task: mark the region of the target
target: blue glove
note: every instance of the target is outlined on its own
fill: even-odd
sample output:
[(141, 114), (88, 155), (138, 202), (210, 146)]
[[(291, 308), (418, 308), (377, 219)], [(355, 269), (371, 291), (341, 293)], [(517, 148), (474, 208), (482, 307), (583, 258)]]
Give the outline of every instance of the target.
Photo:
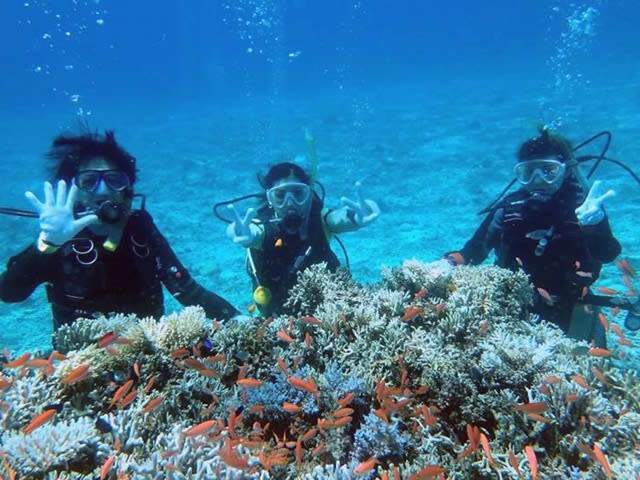
[(358, 227), (362, 227), (374, 221), (380, 214), (380, 210), (376, 202), (372, 200), (364, 198), (361, 191), (361, 182), (357, 181), (355, 185), (356, 189), (356, 202), (346, 197), (341, 197), (341, 203), (349, 208), (353, 211), (353, 221)]
[(241, 217), (239, 212), (233, 203), (228, 206), (233, 210), (234, 216), (234, 221), (228, 225), (226, 232), (227, 236), (235, 243), (247, 248), (253, 246), (261, 232), (259, 228), (252, 220), (256, 217), (256, 213), (253, 208), (249, 208), (245, 214), (244, 218)]
[(579, 224), (583, 226), (589, 226), (599, 224), (605, 217), (605, 213), (602, 207), (602, 203), (608, 198), (615, 196), (615, 191), (610, 189), (604, 192), (600, 180), (594, 182), (583, 204), (576, 208), (575, 211)]

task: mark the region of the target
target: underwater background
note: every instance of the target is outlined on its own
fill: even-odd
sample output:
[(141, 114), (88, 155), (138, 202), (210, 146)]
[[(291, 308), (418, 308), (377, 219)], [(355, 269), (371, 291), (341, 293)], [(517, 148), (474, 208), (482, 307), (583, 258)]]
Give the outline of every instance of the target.
[[(343, 236), (355, 280), (364, 283), (380, 282), (382, 265), (394, 267), (406, 259), (435, 260), (446, 251), (463, 246), (483, 218), (476, 213), (492, 201), (511, 178), (516, 148), (543, 124), (555, 126), (576, 144), (602, 130), (612, 131), (613, 141), (608, 154), (638, 171), (640, 147), (640, 38), (637, 33), (640, 4), (631, 0), (450, 2), (410, 1), (208, 1), (4, 0), (0, 6), (0, 137), (0, 206), (30, 208), (23, 192), (30, 189), (40, 196), (48, 172), (43, 156), (55, 134), (77, 130), (82, 123), (98, 130), (114, 129), (119, 142), (137, 158), (141, 177), (136, 190), (147, 195), (147, 208), (178, 255), (197, 280), (245, 310), (251, 299), (251, 286), (244, 267), (244, 252), (225, 237), (225, 225), (211, 214), (214, 203), (258, 191), (256, 174), (284, 157), (306, 161), (305, 128), (314, 135), (318, 156), (318, 179), (326, 189), (326, 205), (338, 206), (340, 197), (354, 195), (354, 183), (361, 180), (366, 197), (379, 201), (382, 217), (364, 230)], [(632, 265), (640, 266), (638, 223), (640, 185), (619, 166), (604, 163), (593, 176), (618, 192), (606, 205), (612, 227)], [(48, 348), (52, 323), (41, 287), (25, 303), (0, 305), (0, 345), (14, 352)], [(36, 239), (38, 228), (35, 220), (5, 216), (0, 218), (1, 264)], [(612, 265), (606, 266), (597, 285), (624, 290), (621, 273)], [(598, 154), (603, 142), (594, 142), (584, 152)], [(630, 351), (626, 365), (637, 368), (638, 359)], [(167, 297), (168, 312), (179, 306)]]

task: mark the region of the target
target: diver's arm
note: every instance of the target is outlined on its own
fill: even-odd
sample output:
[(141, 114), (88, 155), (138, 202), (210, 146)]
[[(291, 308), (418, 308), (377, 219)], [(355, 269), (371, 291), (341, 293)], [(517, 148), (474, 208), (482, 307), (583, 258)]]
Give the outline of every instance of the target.
[(581, 230), (585, 235), (588, 249), (591, 255), (598, 261), (604, 263), (612, 262), (621, 252), (621, 245), (613, 235), (607, 217), (595, 225), (589, 225), (581, 226)]
[(54, 257), (50, 254), (40, 252), (33, 244), (17, 255), (11, 258), (8, 262), (6, 271), (0, 275), (0, 299), (4, 302), (19, 302), (25, 300), (31, 295), (38, 285), (46, 281), (46, 272), (49, 264)]
[[(456, 263), (475, 265), (481, 263), (485, 260), (492, 249), (497, 247), (497, 240), (502, 229), (502, 222), (504, 213), (504, 209), (498, 209), (487, 216), (469, 241), (467, 241), (462, 249), (458, 251), (447, 252), (443, 257), (449, 258)], [(460, 257), (456, 256), (457, 253)]]
[(355, 231), (362, 227), (355, 222), (355, 211), (345, 206), (337, 209), (328, 209), (324, 211), (322, 216), (327, 231), (332, 234), (337, 234), (347, 232)]
[(184, 306), (195, 305), (202, 306), (208, 318), (225, 319), (236, 315), (240, 312), (232, 305), (220, 296), (204, 288), (192, 278), (189, 272), (181, 263), (162, 234), (158, 230), (148, 213), (143, 212), (148, 218), (149, 240), (150, 248), (156, 258), (157, 273), (160, 280), (171, 294)]

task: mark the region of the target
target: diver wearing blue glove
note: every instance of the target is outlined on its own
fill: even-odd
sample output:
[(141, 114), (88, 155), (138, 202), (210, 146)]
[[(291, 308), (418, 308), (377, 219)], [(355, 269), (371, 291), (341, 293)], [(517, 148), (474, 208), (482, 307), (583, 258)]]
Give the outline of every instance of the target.
[(31, 191), (25, 194), (35, 209), (40, 223), (40, 232), (35, 243), (9, 260), (7, 269), (0, 277), (0, 299), (5, 302), (20, 302), (29, 297), (38, 285), (45, 283), (56, 329), (79, 318), (112, 313), (133, 313), (141, 317), (163, 315), (164, 309), (162, 285), (183, 305), (201, 305), (210, 318), (228, 319), (239, 312), (224, 299), (199, 285), (180, 262), (146, 210), (132, 208), (136, 175), (136, 160), (117, 143), (112, 132), (107, 131), (105, 135), (90, 133), (74, 136), (57, 136), (48, 157), (54, 162), (56, 189), (47, 181), (44, 185), (44, 198), (42, 202)]
[(355, 199), (341, 197), (342, 208), (325, 209), (322, 199), (313, 188), (314, 182), (306, 171), (295, 163), (285, 162), (274, 165), (265, 175), (259, 177), (260, 184), (264, 189), (264, 194), (260, 195), (261, 203), (256, 209), (250, 207), (243, 216), (232, 202), (225, 202), (232, 211), (233, 219), (226, 229), (227, 236), (235, 243), (247, 249), (248, 255), (248, 270), (254, 285), (254, 300), (263, 315), (269, 315), (281, 312), (289, 290), (295, 283), (298, 273), (314, 263), (326, 262), (330, 271), (336, 271), (340, 262), (328, 243), (334, 234), (357, 230), (372, 223), (381, 213), (376, 201), (364, 198), (360, 182), (356, 183)]
[(473, 236), (460, 251), (449, 252), (444, 256), (453, 264), (478, 264), (484, 261), (492, 249), (496, 252), (496, 265), (515, 270), (522, 268), (530, 277), (537, 291), (533, 312), (558, 325), (572, 336), (580, 339), (593, 340), (601, 347), (606, 343), (604, 331), (597, 318), (595, 308), (589, 313), (579, 302), (599, 276), (602, 264), (613, 261), (622, 249), (612, 233), (602, 203), (616, 194), (611, 190), (604, 191), (601, 182), (595, 181), (589, 190), (573, 156), (573, 149), (568, 140), (543, 128), (539, 136), (522, 143), (514, 171), (521, 188), (492, 207), (487, 216)]

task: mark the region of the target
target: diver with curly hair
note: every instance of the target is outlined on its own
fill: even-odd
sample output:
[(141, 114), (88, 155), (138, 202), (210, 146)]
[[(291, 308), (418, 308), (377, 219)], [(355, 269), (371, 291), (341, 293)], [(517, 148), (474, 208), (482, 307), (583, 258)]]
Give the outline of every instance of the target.
[(107, 131), (104, 135), (87, 133), (76, 136), (60, 136), (55, 139), (47, 156), (53, 163), (55, 189), (51, 182), (45, 182), (43, 202), (30, 192), (25, 194), (37, 211), (32, 214), (40, 219), (40, 232), (36, 242), (9, 260), (6, 271), (0, 275), (0, 299), (5, 302), (20, 302), (29, 297), (39, 284), (46, 284), (46, 293), (52, 309), (54, 330), (81, 317), (92, 318), (100, 314), (121, 313), (158, 317), (164, 313), (163, 286), (183, 305), (202, 305), (208, 317), (222, 319), (231, 317), (239, 313), (229, 302), (198, 284), (180, 262), (146, 210), (132, 208), (136, 178), (136, 160), (116, 142), (113, 132)]
[(594, 341), (599, 347), (606, 344), (605, 331), (597, 319), (596, 310), (580, 303), (598, 277), (603, 263), (611, 262), (621, 253), (621, 246), (613, 236), (602, 202), (616, 194), (613, 190), (604, 191), (600, 181), (595, 181), (589, 189), (579, 169), (571, 143), (563, 137), (543, 128), (538, 136), (526, 141), (520, 146), (514, 171), (520, 188), (492, 207), (487, 216), (470, 240), (458, 251), (449, 252), (444, 256), (453, 264), (473, 265), (482, 263), (491, 251), (495, 251), (497, 265), (514, 270), (523, 269), (529, 276), (536, 289), (533, 312), (556, 324), (572, 337)]
[(377, 203), (362, 196), (359, 182), (356, 185), (357, 200), (342, 197), (342, 207), (337, 209), (326, 209), (323, 200), (313, 187), (317, 182), (299, 165), (289, 162), (281, 162), (271, 167), (265, 175), (259, 176), (259, 181), (265, 193), (254, 195), (261, 199), (257, 209), (249, 208), (243, 218), (232, 202), (221, 202), (232, 207), (234, 217), (227, 228), (227, 236), (235, 243), (247, 249), (247, 265), (254, 287), (254, 301), (264, 316), (282, 313), (288, 292), (295, 283), (299, 272), (311, 265), (326, 262), (328, 269), (334, 272), (341, 264), (330, 246), (330, 239), (336, 234), (358, 230), (374, 221), (381, 214)]

